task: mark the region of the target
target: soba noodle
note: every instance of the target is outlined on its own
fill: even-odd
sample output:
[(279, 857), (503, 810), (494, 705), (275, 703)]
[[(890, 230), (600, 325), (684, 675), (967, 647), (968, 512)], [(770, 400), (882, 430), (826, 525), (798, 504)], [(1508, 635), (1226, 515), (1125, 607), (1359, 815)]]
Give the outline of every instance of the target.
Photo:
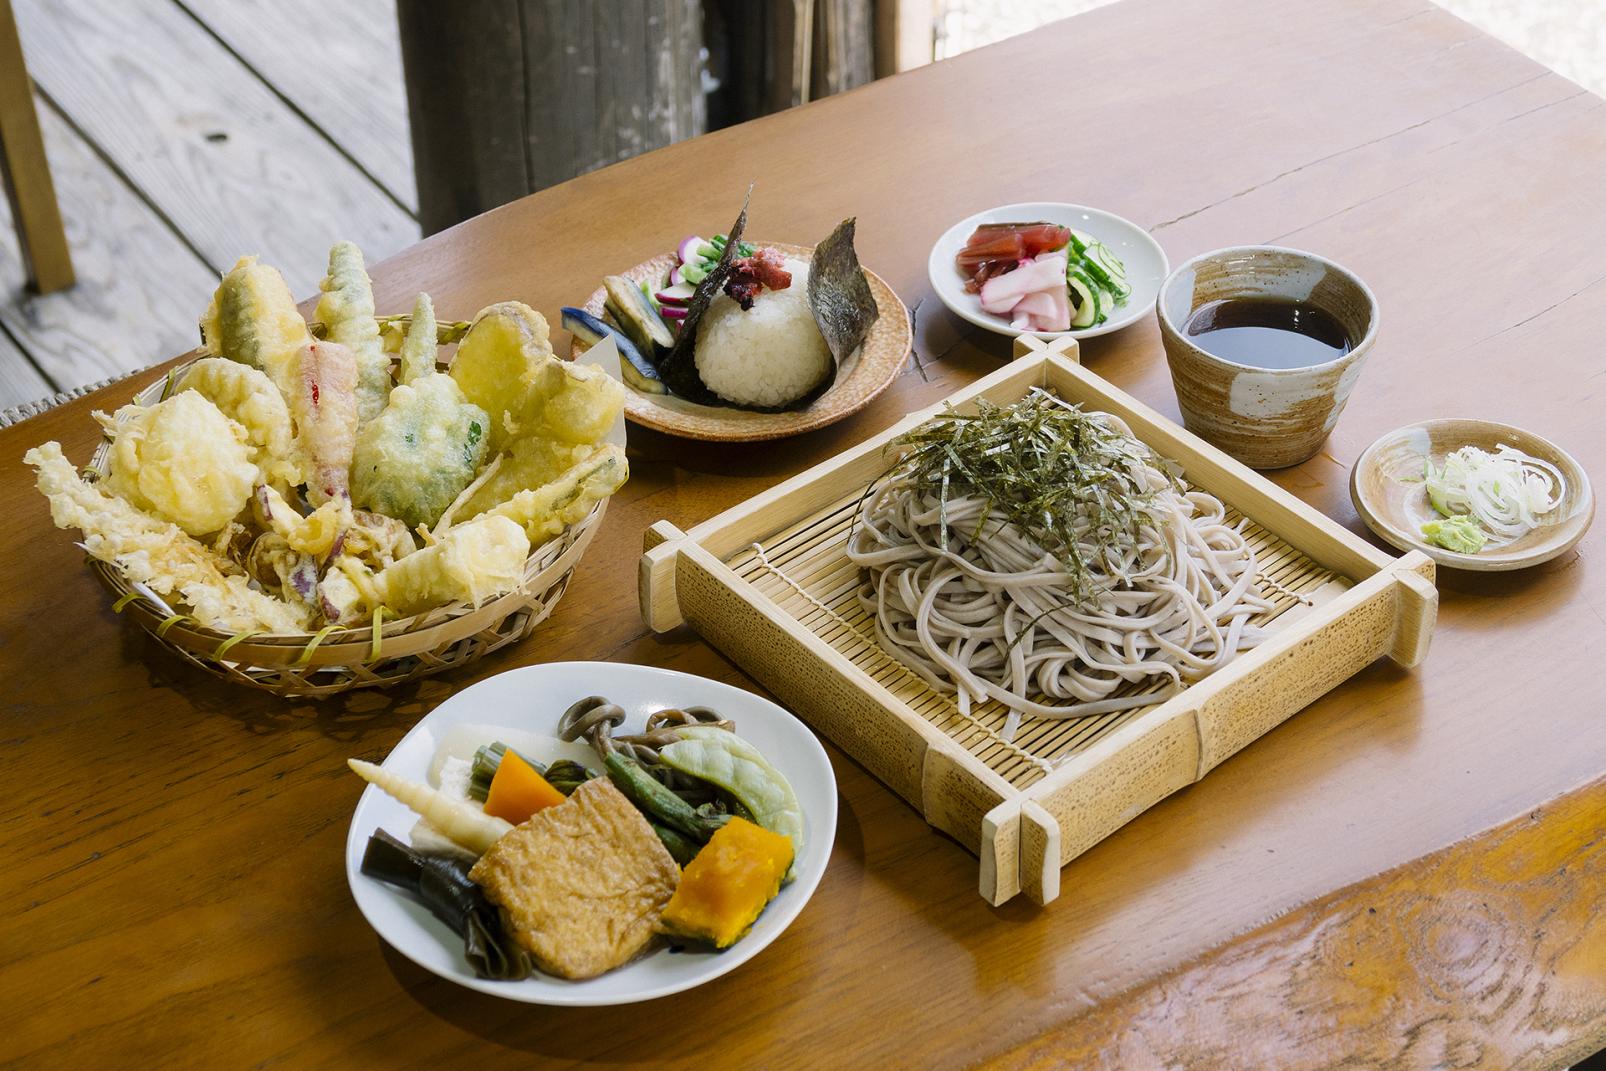
[[(981, 417), (1004, 423), (967, 443), (980, 461), (956, 452), (952, 443), (934, 435), (867, 493), (849, 541), (848, 556), (865, 571), (858, 598), (875, 622), (879, 644), (937, 690), (956, 695), (961, 710), (994, 698), (1010, 710), (1002, 736), (1012, 740), (1022, 714), (1053, 718), (1086, 717), (1147, 705), (1216, 669), (1262, 637), (1248, 620), (1270, 606), (1258, 591), (1255, 555), (1238, 526), (1227, 524), (1223, 503), (1205, 492), (1189, 489), (1114, 415), (1085, 412), (1041, 391), (1010, 408), (984, 407)], [(1034, 525), (1026, 519), (1045, 508), (1036, 498), (1021, 509), (1021, 469), (1041, 460), (1080, 477), (1083, 457), (1089, 458), (1088, 483), (1072, 495), (1047, 498), (1058, 515)], [(1075, 441), (1069, 459), (1056, 443), (1067, 428)], [(970, 417), (941, 417), (959, 434)]]

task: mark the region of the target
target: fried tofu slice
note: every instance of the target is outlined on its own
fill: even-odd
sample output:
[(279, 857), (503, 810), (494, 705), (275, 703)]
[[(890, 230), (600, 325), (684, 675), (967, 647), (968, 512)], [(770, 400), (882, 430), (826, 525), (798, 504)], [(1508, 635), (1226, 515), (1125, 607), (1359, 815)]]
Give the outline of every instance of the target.
[(652, 941), (660, 916), (678, 884), (681, 871), (643, 816), (606, 778), (584, 782), (566, 802), (541, 811), (501, 838), (474, 866), (469, 877), (482, 887), (487, 897), (502, 908), (514, 938), (546, 973), (575, 980), (594, 977), (632, 960)]

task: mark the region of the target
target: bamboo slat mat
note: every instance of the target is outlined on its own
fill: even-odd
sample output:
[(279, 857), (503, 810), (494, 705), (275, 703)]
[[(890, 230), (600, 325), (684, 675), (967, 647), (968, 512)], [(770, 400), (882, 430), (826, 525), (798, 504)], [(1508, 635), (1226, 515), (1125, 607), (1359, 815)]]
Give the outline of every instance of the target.
[[(1017, 788), (1026, 789), (1057, 766), (1156, 706), (1166, 696), (1158, 696), (1155, 704), (1093, 717), (1074, 719), (1024, 718), (1013, 741), (1005, 741), (1000, 734), (1009, 711), (997, 701), (972, 706), (969, 715), (961, 714), (954, 697), (939, 692), (881, 649), (875, 638), (874, 620), (858, 603), (859, 570), (845, 555), (845, 545), (861, 497), (854, 493), (760, 543), (738, 550), (725, 563), (758, 591)], [(1261, 527), (1251, 522), (1243, 529), (1257, 556), (1264, 595), (1274, 604), (1251, 621), (1274, 630), (1341, 593), (1351, 585)], [(1140, 694), (1145, 687), (1133, 683), (1115, 694)], [(1227, 522), (1237, 524), (1242, 515), (1229, 509)]]

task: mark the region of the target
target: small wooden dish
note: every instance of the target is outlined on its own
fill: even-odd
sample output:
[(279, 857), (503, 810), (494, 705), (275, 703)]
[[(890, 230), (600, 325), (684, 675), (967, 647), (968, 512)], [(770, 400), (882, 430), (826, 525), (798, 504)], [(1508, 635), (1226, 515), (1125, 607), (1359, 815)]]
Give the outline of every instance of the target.
[[(1470, 418), (1443, 418), (1402, 427), (1380, 437), (1365, 450), (1351, 472), (1350, 495), (1361, 518), (1378, 537), (1402, 551), (1419, 550), (1446, 567), (1476, 571), (1503, 571), (1524, 568), (1553, 559), (1572, 548), (1586, 532), (1594, 515), (1594, 500), (1588, 477), (1569, 454), (1544, 438), (1508, 424)], [(1555, 522), (1538, 528), (1508, 546), (1475, 554), (1458, 553), (1426, 542), (1420, 533), (1422, 524), (1438, 516), (1428, 499), (1423, 479), (1427, 459), (1441, 464), (1446, 454), (1467, 445), (1493, 452), (1502, 442), (1556, 466), (1567, 483)]]
[[(833, 384), (820, 398), (801, 410), (770, 413), (699, 404), (671, 395), (651, 395), (636, 390), (628, 384), (625, 411), (629, 421), (675, 436), (707, 441), (761, 441), (793, 436), (834, 423), (865, 407), (896, 378), (912, 347), (913, 331), (908, 309), (884, 280), (867, 269), (863, 270), (880, 314), (857, 353), (843, 363)], [(676, 260), (673, 253), (665, 254), (618, 273), (637, 282), (662, 280)], [(759, 243), (789, 256), (811, 258), (813, 247), (767, 242)], [(589, 314), (602, 318), (606, 292), (600, 286), (583, 305)], [(573, 357), (585, 349), (572, 341)]]

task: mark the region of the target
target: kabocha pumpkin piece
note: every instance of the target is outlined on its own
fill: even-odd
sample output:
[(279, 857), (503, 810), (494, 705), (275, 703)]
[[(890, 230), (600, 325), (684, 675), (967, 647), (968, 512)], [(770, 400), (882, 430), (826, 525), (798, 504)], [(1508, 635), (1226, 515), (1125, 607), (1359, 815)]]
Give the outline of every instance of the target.
[(193, 537), (218, 532), (246, 507), (258, 478), (246, 429), (226, 416), (198, 392), (184, 391), (149, 407), (130, 405), (119, 410), (116, 418), (101, 418), (112, 439), (107, 487), (137, 507), (176, 524)]
[(352, 462), (351, 483), (355, 504), (401, 520), (411, 526), (432, 525), (474, 478), (485, 457), (490, 420), (484, 409), (468, 401), (455, 380), (435, 370), (435, 320), (427, 295), (420, 295), (402, 352), (403, 383), (391, 390), (385, 410), (359, 428)]
[(500, 905), (514, 937), (547, 973), (574, 980), (594, 977), (634, 959), (653, 941), (664, 905), (669, 902), (680, 876), (679, 867), (639, 811), (608, 780), (599, 778), (580, 784), (565, 802), (541, 811), (496, 842), (469, 873), (491, 901)]
[(388, 357), (384, 351), (376, 318), (371, 284), (360, 249), (353, 242), (343, 241), (335, 244), (330, 250), (327, 274), (320, 283), (321, 294), (313, 316), (324, 325), (325, 340), (345, 346), (353, 353), (358, 369), (358, 381), (355, 389), (359, 422), (364, 423), (375, 418), (385, 408), (391, 385)]
[(730, 818), (688, 864), (673, 895), (658, 921), (661, 932), (708, 943), (719, 949), (729, 948), (746, 933), (778, 892), (794, 858), (791, 839), (739, 817)]

